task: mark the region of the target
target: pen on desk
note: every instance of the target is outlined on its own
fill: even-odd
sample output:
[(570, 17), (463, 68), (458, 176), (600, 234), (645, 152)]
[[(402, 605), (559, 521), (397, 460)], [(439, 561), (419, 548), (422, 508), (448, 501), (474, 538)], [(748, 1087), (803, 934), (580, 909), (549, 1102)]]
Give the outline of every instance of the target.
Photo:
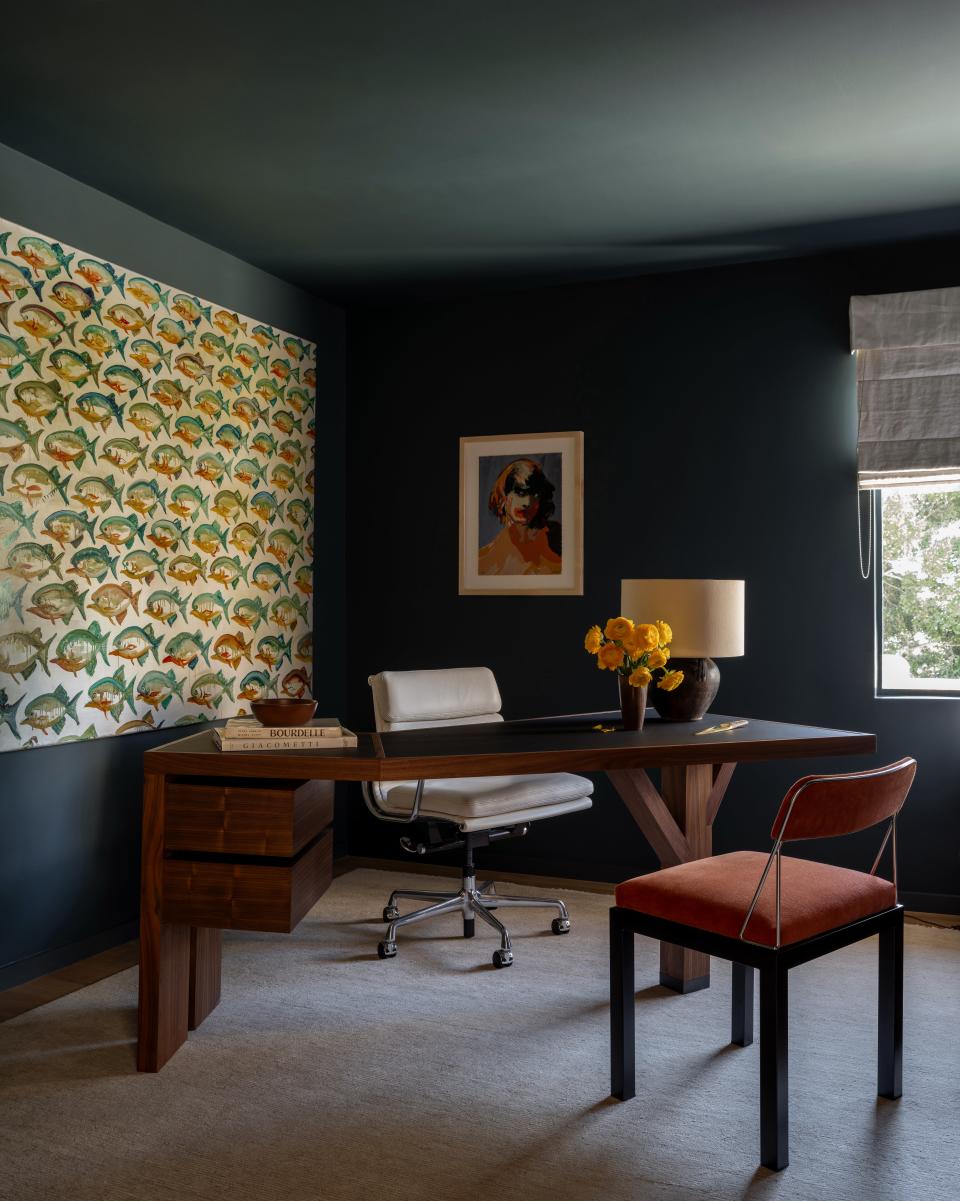
[(722, 722), (714, 726), (696, 732), (696, 736), (714, 733), (726, 733), (738, 728), (746, 726), (748, 723), (747, 718), (734, 721)]

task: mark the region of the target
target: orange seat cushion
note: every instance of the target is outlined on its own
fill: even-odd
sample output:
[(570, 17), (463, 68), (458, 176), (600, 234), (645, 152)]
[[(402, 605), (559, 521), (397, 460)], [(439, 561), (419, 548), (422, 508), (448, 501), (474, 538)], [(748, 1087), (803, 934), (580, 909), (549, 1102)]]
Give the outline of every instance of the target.
[[(616, 905), (733, 938), (737, 938), (769, 855), (760, 852), (740, 851), (685, 863), (631, 879), (616, 886)], [(896, 889), (890, 881), (861, 872), (783, 855), (781, 861), (781, 945), (798, 942), (882, 911), (896, 905)], [(748, 941), (776, 946), (775, 872), (772, 868), (744, 936)]]

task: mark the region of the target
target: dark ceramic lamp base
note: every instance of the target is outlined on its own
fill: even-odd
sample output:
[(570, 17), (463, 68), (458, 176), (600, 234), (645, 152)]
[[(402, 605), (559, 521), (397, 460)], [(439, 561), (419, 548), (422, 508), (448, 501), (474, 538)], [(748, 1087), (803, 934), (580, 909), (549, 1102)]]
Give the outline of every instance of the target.
[(681, 670), (684, 674), (683, 682), (675, 690), (668, 692), (655, 687), (651, 689), (650, 702), (662, 719), (668, 721), (691, 721), (701, 719), (710, 707), (718, 691), (720, 680), (720, 672), (715, 662), (709, 658), (671, 658), (669, 665), (670, 670)]

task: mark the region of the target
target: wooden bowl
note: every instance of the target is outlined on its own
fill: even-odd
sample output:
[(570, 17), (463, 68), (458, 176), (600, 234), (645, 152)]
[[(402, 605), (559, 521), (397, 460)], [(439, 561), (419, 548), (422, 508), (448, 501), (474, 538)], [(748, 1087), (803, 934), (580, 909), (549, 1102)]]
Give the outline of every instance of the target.
[(271, 727), (280, 726), (295, 726), (306, 725), (314, 717), (318, 702), (312, 699), (270, 698), (251, 702), (252, 713), (263, 725)]

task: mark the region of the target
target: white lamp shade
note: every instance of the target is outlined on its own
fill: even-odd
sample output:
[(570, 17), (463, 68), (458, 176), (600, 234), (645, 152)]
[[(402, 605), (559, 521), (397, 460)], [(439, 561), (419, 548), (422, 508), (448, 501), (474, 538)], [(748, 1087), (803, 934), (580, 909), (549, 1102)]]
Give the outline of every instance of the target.
[(643, 622), (666, 621), (673, 629), (672, 656), (679, 658), (734, 657), (744, 655), (744, 580), (632, 579), (621, 581), (621, 615)]

